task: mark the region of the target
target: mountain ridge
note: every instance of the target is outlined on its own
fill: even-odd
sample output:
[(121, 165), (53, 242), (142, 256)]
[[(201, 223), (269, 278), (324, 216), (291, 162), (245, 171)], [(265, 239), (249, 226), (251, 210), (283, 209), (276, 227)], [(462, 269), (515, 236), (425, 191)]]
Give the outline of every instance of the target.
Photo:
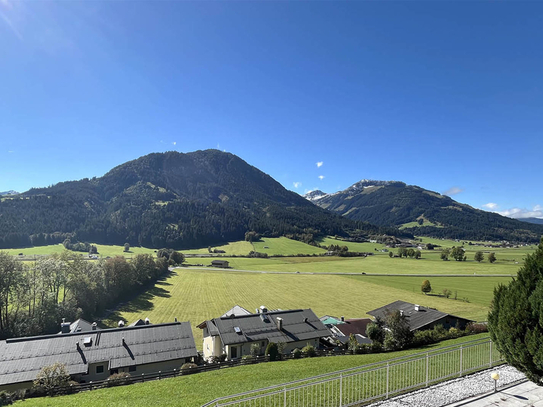
[(478, 240), (502, 240), (538, 242), (543, 232), (543, 227), (534, 223), (523, 222), (491, 212), (487, 212), (456, 201), (450, 197), (415, 185), (411, 185), (398, 181), (381, 181), (364, 179), (343, 190), (330, 194), (321, 193), (318, 197), (308, 197), (316, 205), (354, 220), (363, 221), (382, 226), (397, 227), (417, 235), (447, 238)]
[(58, 243), (67, 238), (82, 241), (110, 244), (129, 244), (158, 248), (162, 247), (183, 248), (202, 247), (223, 242), (243, 239), (247, 231), (256, 231), (267, 236), (290, 236), (301, 240), (312, 241), (314, 235), (363, 235), (390, 232), (394, 234), (409, 234), (343, 218), (318, 207), (294, 192), (286, 190), (279, 182), (233, 154), (214, 150), (201, 150), (188, 153), (171, 152), (149, 154), (114, 167), (102, 177), (62, 182), (46, 188), (33, 188), (23, 194), (0, 201), (0, 248)]

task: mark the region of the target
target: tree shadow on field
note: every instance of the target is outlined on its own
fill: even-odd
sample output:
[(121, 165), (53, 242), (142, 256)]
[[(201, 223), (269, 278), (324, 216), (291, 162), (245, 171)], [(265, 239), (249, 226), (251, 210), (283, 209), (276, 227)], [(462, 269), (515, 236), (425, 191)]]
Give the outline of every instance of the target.
[(167, 279), (178, 274), (170, 270), (168, 273), (160, 278), (153, 284), (143, 286), (132, 294), (126, 302), (121, 303), (114, 309), (108, 311), (103, 319), (102, 325), (111, 326), (116, 324), (119, 320), (123, 319), (121, 315), (123, 313), (139, 313), (153, 310), (154, 306), (153, 301), (155, 297), (170, 298), (171, 296), (170, 291), (160, 286), (171, 286), (171, 283), (166, 282)]

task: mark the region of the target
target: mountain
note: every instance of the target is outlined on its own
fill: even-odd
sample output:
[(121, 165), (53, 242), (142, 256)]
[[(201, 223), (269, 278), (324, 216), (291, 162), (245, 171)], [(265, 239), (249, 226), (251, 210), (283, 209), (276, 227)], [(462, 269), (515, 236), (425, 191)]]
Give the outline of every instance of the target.
[(323, 197), (327, 194), (319, 190), (313, 190), (303, 195), (303, 197), (312, 202), (317, 200)]
[(255, 231), (266, 236), (288, 236), (308, 241), (315, 235), (365, 235), (389, 232), (399, 234), (398, 230), (385, 229), (350, 220), (317, 207), (296, 193), (287, 190), (271, 177), (234, 155), (216, 150), (206, 150), (184, 154), (176, 152), (153, 153), (118, 166), (99, 178), (63, 182), (47, 188), (32, 189), (15, 197), (0, 202), (0, 248), (57, 243), (69, 238), (73, 241), (138, 245), (157, 248), (164, 247), (181, 248), (202, 247), (222, 242), (243, 239), (246, 231)]
[(354, 220), (367, 222), (382, 226), (393, 226), (417, 235), (459, 239), (482, 240), (502, 240), (526, 242), (538, 242), (543, 232), (543, 226), (524, 222), (497, 214), (480, 210), (458, 202), (447, 196), (415, 186), (396, 181), (383, 181), (361, 180), (345, 190), (330, 194), (306, 197), (320, 207)]
[(529, 223), (543, 225), (543, 219), (541, 218), (535, 218), (531, 217), (533, 218), (519, 218), (518, 220)]
[(19, 193), (13, 190), (9, 190), (9, 191), (0, 192), (0, 196), (4, 196), (15, 195), (19, 194)]

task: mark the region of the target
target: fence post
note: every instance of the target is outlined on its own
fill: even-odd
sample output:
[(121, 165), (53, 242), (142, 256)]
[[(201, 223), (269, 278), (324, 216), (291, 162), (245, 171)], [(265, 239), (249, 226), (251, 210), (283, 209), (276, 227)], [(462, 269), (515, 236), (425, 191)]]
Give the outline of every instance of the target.
[(463, 376), (462, 375), (463, 369), (463, 347), (464, 346), (460, 345), (460, 362), (459, 377)]
[(386, 399), (390, 398), (389, 397), (389, 367), (389, 362), (387, 362), (386, 377)]
[(146, 374), (142, 373), (142, 382), (146, 381), (145, 380), (145, 375)]
[(89, 382), (90, 388), (91, 392), (93, 389), (93, 382), (91, 381)]
[(158, 372), (159, 378), (160, 381), (161, 379), (161, 371)]
[(429, 354), (427, 351), (426, 356), (426, 387), (428, 387), (429, 383)]
[(340, 398), (339, 407), (342, 407), (343, 403), (342, 404), (343, 399), (342, 394), (342, 386), (343, 376), (341, 372), (340, 377)]
[(284, 387), (284, 407), (288, 406), (287, 405), (287, 390), (285, 385)]

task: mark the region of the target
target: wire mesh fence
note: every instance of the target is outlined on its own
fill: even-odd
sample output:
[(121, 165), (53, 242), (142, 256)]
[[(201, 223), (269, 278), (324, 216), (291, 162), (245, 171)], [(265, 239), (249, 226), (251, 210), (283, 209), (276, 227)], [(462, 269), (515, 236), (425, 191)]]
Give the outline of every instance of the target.
[(361, 405), (450, 379), (471, 373), (503, 363), (500, 355), (489, 339), (483, 339), (390, 360), (312, 377), (305, 379), (216, 399), (201, 407), (220, 407), (225, 406), (248, 407), (344, 407)]

